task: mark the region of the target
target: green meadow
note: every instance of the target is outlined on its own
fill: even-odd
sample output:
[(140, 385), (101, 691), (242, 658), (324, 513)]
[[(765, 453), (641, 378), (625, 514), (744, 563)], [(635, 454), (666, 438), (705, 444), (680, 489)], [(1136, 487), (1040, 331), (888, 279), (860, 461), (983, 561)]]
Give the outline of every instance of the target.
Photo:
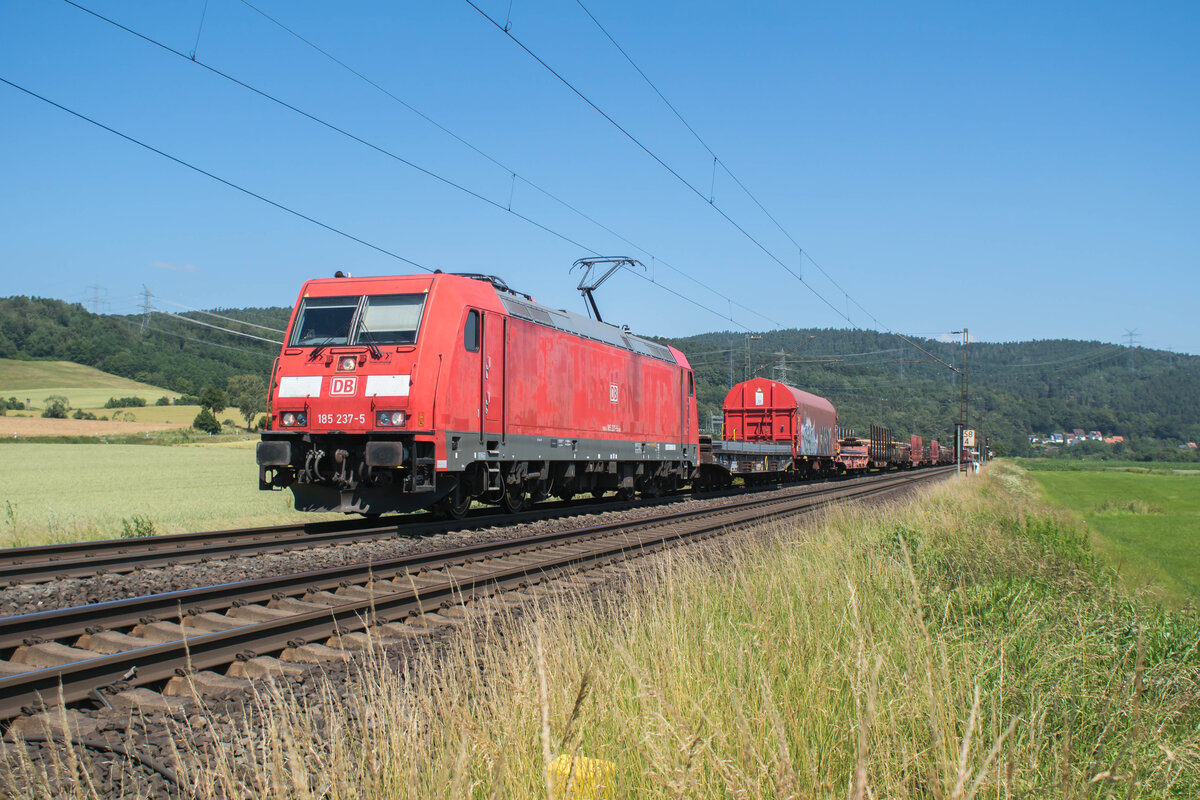
[(31, 401), (31, 413), (39, 414), (45, 405), (45, 399), (50, 396), (62, 396), (67, 398), (72, 408), (100, 409), (110, 397), (139, 396), (145, 398), (150, 405), (164, 395), (173, 400), (180, 396), (177, 392), (113, 375), (93, 368), (70, 362), (54, 361), (25, 361), (0, 358), (0, 397), (14, 397), (22, 402)]
[(1185, 469), (1176, 464), (1099, 465), (1073, 470), (1040, 470), (1036, 464), (1026, 464), (1049, 501), (1080, 516), (1091, 534), (1093, 547), (1117, 569), (1127, 586), (1172, 606), (1200, 605), (1200, 471)]
[(302, 514), (291, 509), (291, 492), (259, 492), (252, 439), (225, 443), (151, 447), (142, 445), (94, 444), (17, 443), (5, 445), (0, 463), (0, 547), (24, 546), (72, 540), (119, 537), (128, 528), (145, 530), (148, 522), (155, 534), (335, 518), (343, 515)]
[[(40, 417), (49, 396), (66, 397), (72, 410), (79, 409), (99, 417), (113, 418), (116, 413), (124, 421), (171, 424), (188, 427), (200, 410), (199, 405), (154, 405), (159, 398), (166, 397), (173, 402), (179, 399), (179, 393), (160, 387), (128, 379), (75, 363), (58, 361), (26, 361), (0, 358), (0, 398), (12, 397), (27, 405), (27, 410), (6, 412), (13, 416)], [(110, 398), (141, 397), (146, 401), (146, 406), (111, 409), (103, 407)], [(239, 418), (236, 410), (228, 409), (221, 418)]]

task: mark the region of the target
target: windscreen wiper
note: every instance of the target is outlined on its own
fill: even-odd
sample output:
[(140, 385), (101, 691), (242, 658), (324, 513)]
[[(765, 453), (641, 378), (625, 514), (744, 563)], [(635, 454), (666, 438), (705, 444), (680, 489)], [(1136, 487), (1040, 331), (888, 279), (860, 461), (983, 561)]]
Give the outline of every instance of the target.
[(320, 344), (313, 349), (309, 355), (307, 360), (311, 361), (316, 360), (332, 341), (336, 337), (332, 336), (329, 336)]
[(359, 338), (362, 338), (364, 334), (368, 339), (364, 345), (368, 348), (374, 360), (382, 360), (383, 356), (382, 352), (376, 344), (368, 338), (372, 335), (365, 324), (360, 321), (359, 326)]

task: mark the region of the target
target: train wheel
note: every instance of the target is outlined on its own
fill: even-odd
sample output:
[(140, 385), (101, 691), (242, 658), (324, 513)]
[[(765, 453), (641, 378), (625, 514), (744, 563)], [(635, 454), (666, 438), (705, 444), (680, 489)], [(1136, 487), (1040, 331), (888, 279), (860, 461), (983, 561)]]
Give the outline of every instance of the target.
[(519, 488), (514, 488), (510, 486), (505, 488), (505, 492), (501, 502), (502, 508), (509, 513), (516, 513), (520, 511), (525, 507), (526, 501), (526, 495), (523, 487)]
[(456, 486), (453, 491), (435, 504), (434, 509), (437, 514), (445, 518), (459, 520), (465, 517), (472, 503), (472, 497), (462, 491), (461, 486)]
[(591, 491), (592, 497), (597, 500), (601, 499), (606, 493), (604, 489), (596, 488)]
[(634, 496), (634, 489), (630, 488), (621, 488), (617, 490), (616, 494), (617, 500), (624, 501), (632, 500)]

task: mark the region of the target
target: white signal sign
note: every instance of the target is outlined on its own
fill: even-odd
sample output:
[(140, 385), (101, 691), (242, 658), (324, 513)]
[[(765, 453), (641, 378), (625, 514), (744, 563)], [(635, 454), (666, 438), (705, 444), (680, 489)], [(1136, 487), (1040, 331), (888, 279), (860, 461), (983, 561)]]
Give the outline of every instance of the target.
[(963, 429), (963, 436), (962, 447), (971, 447), (975, 446), (975, 431), (972, 429)]

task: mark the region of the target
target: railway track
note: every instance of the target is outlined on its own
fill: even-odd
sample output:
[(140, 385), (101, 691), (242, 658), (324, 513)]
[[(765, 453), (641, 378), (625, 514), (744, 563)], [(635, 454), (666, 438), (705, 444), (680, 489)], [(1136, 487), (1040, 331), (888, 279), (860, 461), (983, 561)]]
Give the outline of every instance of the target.
[(180, 703), (179, 697), (229, 690), (265, 675), (303, 671), (306, 664), (347, 657), (347, 651), (378, 644), (400, 643), (441, 624), (460, 624), (490, 599), (566, 578), (588, 584), (628, 560), (748, 524), (803, 513), (828, 504), (884, 494), (947, 475), (949, 468), (886, 475), (851, 484), (831, 484), (782, 496), (738, 498), (697, 510), (669, 511), (638, 519), (405, 556), (385, 561), (219, 585), (0, 619), (0, 720), (10, 720), (60, 704), (94, 700), (107, 704)]
[[(100, 540), (15, 548), (0, 551), (0, 589), (68, 578), (82, 578), (215, 560), (235, 556), (275, 553), (394, 537), (416, 538), (485, 526), (513, 524), (623, 510), (635, 507), (634, 501), (595, 500), (544, 503), (528, 511), (500, 516), (500, 512), (487, 508), (477, 509), (461, 520), (442, 520), (429, 513), (387, 517), (376, 520), (358, 519), (161, 535), (141, 538)], [(678, 501), (684, 494), (640, 502), (644, 506)]]
[[(616, 501), (610, 498), (585, 501), (541, 503), (538, 507), (513, 515), (499, 516), (499, 512), (487, 508), (475, 509), (462, 520), (445, 520), (428, 513), (382, 518), (377, 520), (357, 519), (173, 534), (127, 539), (113, 539), (0, 549), (0, 589), (70, 578), (83, 578), (216, 560), (236, 556), (267, 554), (395, 537), (422, 537), (498, 524), (522, 523), (623, 510), (635, 507), (633, 501)], [(689, 495), (681, 494), (638, 502), (642, 508), (678, 502)], [(726, 496), (728, 492), (705, 495)], [(857, 479), (829, 479), (833, 481)]]

